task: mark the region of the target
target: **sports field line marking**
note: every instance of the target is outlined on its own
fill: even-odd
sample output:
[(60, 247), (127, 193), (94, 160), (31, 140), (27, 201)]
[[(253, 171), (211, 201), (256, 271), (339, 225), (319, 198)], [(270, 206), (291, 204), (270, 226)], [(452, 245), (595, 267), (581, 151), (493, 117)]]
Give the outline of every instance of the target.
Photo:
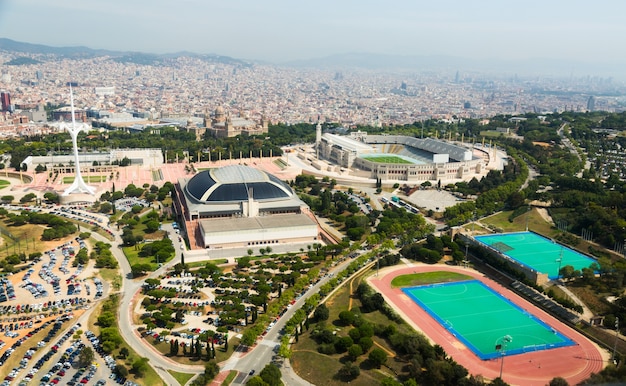
[(466, 313), (458, 314), (450, 316), (447, 316), (448, 319), (453, 318), (461, 318), (474, 316), (485, 315), (496, 314), (500, 314), (511, 311), (514, 311), (516, 315), (520, 313), (516, 310), (514, 310), (507, 308), (503, 308), (501, 309), (495, 309), (491, 311), (478, 312), (474, 313)]
[[(475, 332), (463, 333), (463, 336), (467, 337), (468, 336), (473, 336), (488, 335), (486, 334), (492, 335), (493, 332), (499, 332), (497, 331), (505, 332), (509, 335), (519, 335), (514, 332), (520, 330), (522, 331), (527, 328), (534, 327), (538, 325), (535, 323), (532, 324), (519, 325), (512, 327), (513, 326), (508, 326), (500, 328), (491, 328), (487, 331), (483, 331), (483, 330)], [(539, 339), (539, 337), (532, 335), (534, 339)], [(523, 335), (530, 336), (527, 333)]]
[[(428, 304), (441, 304), (454, 302), (458, 302), (460, 300), (456, 298), (453, 297), (462, 293), (448, 294), (444, 295), (431, 292), (427, 293), (434, 295), (439, 295), (440, 298), (443, 297), (449, 297), (446, 299), (447, 298), (442, 298), (443, 299), (437, 301), (429, 300), (428, 299)], [(483, 295), (485, 296), (479, 296), (467, 297), (463, 299), (465, 300), (478, 299), (488, 298), (493, 300), (493, 296), (487, 295)], [(423, 291), (427, 292), (427, 290)]]

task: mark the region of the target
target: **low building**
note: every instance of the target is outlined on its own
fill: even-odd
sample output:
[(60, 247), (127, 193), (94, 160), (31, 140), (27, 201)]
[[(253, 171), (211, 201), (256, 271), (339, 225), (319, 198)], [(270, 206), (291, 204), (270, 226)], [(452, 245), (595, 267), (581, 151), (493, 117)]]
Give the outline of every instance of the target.
[(213, 249), (310, 243), (319, 242), (319, 226), (306, 204), (302, 202), (287, 184), (271, 174), (243, 165), (232, 165), (203, 171), (190, 178), (181, 178), (176, 185), (175, 208), (178, 219), (183, 225), (191, 247)]

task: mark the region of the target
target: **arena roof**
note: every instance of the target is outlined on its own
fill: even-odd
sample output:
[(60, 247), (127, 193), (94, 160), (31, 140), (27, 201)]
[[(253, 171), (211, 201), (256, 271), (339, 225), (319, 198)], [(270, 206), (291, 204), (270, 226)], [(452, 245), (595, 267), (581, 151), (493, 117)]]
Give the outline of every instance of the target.
[(189, 180), (185, 187), (188, 194), (199, 202), (239, 202), (248, 200), (250, 193), (255, 200), (290, 199), (294, 194), (290, 187), (284, 182), (272, 175), (250, 167), (241, 165), (231, 165), (217, 169), (213, 169), (200, 172)]
[(309, 217), (302, 214), (282, 214), (282, 215), (241, 218), (218, 218), (207, 220), (201, 220), (200, 225), (205, 234), (238, 232), (254, 230), (281, 228), (292, 228), (304, 226), (311, 226), (317, 224)]

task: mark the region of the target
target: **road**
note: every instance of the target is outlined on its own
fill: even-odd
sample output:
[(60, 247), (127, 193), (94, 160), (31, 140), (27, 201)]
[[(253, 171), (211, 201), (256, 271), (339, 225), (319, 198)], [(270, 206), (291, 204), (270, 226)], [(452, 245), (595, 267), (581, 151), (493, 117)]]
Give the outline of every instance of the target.
[[(168, 268), (180, 261), (180, 250), (177, 250), (177, 256), (165, 265), (148, 276), (138, 280), (133, 280), (130, 265), (125, 257), (121, 248), (122, 242), (119, 232), (113, 231), (115, 240), (111, 249), (114, 256), (118, 262), (120, 267), (122, 278), (122, 283), (120, 305), (118, 311), (118, 317), (120, 333), (129, 346), (135, 350), (139, 356), (149, 358), (149, 363), (167, 385), (178, 386), (178, 381), (166, 370), (172, 370), (177, 371), (199, 373), (204, 371), (204, 366), (191, 366), (183, 365), (168, 359), (162, 355), (150, 345), (146, 344), (143, 340), (133, 328), (132, 317), (133, 311), (131, 306), (133, 298), (139, 291), (145, 279), (151, 277), (156, 277), (164, 272)], [(96, 233), (92, 233), (92, 237), (99, 241), (110, 243), (110, 240)], [(170, 234), (174, 234), (172, 228)]]

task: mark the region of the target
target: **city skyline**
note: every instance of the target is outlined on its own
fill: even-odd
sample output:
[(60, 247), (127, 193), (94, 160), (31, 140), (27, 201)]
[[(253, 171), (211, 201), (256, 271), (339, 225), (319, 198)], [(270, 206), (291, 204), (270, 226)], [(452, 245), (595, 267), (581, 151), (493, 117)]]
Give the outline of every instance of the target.
[[(354, 1), (330, 2), (325, 0), (312, 3), (289, 3), (283, 0), (224, 2), (189, 0), (178, 2), (136, 0), (132, 1), (84, 2), (76, 0), (62, 0), (51, 3), (43, 0), (5, 0), (0, 3), (0, 36), (19, 41), (56, 46), (84, 46), (99, 49), (161, 53), (188, 51), (204, 54), (217, 54), (243, 59), (282, 63), (349, 53), (414, 56), (451, 56), (479, 60), (529, 61), (551, 59), (593, 65), (600, 69), (626, 63), (626, 54), (619, 50), (626, 35), (626, 27), (620, 19), (626, 4), (614, 1), (602, 1), (603, 6), (590, 7), (588, 2), (576, 1), (541, 2), (533, 0), (521, 6), (501, 3), (494, 0), (482, 1), (479, 8), (475, 3), (458, 1), (430, 2), (397, 1), (390, 5), (377, 1)], [(576, 71), (575, 64), (564, 72)]]

